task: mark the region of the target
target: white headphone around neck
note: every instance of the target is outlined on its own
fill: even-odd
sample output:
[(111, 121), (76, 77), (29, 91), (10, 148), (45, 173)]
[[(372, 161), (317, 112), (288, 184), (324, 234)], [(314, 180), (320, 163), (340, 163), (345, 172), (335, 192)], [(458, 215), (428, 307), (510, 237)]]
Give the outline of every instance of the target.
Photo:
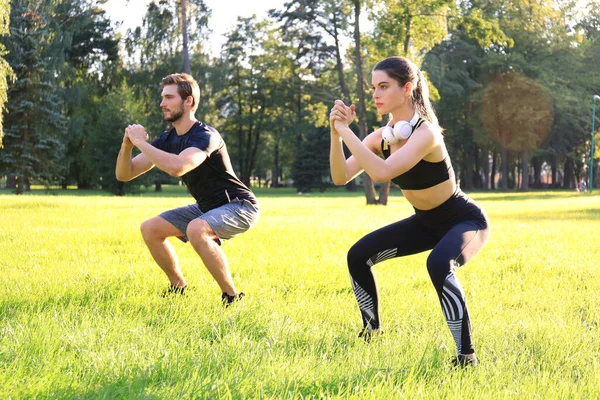
[(410, 121), (399, 121), (394, 124), (393, 129), (390, 125), (391, 121), (387, 124), (382, 133), (382, 138), (387, 144), (391, 145), (396, 143), (402, 139), (408, 139), (411, 135), (413, 131), (413, 128), (419, 120), (419, 116), (415, 111), (414, 115)]

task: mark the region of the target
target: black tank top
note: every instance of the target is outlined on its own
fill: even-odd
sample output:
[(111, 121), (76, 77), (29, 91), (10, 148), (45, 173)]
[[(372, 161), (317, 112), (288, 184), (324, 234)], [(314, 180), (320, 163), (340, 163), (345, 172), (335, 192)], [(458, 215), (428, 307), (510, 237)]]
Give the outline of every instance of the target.
[[(441, 161), (436, 163), (421, 160), (409, 170), (402, 174), (392, 179), (392, 182), (398, 185), (402, 190), (420, 190), (429, 188), (441, 183), (449, 179), (454, 179), (454, 171), (448, 155)], [(386, 159), (391, 155), (390, 148), (383, 139), (381, 145), (383, 157)], [(421, 117), (413, 128), (413, 133), (424, 121)]]

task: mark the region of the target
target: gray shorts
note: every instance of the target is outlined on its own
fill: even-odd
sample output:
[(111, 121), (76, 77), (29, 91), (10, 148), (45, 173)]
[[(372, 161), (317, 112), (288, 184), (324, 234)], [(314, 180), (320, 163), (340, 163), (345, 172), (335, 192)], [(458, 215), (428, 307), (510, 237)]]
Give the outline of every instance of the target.
[(260, 214), (258, 206), (253, 204), (249, 200), (235, 198), (229, 203), (204, 213), (199, 209), (198, 204), (189, 205), (166, 211), (159, 215), (180, 230), (184, 236), (178, 238), (184, 242), (188, 241), (186, 234), (187, 228), (189, 223), (196, 218), (200, 218), (206, 221), (210, 226), (218, 237), (219, 241), (230, 239), (250, 229), (258, 220)]

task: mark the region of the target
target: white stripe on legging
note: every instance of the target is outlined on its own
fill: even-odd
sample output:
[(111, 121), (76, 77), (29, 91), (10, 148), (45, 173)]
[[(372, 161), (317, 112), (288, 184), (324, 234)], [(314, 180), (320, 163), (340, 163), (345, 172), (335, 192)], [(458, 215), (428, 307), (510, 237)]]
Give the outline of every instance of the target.
[(443, 286), (443, 290), (441, 296), (441, 300), (443, 311), (447, 321), (447, 323), (455, 341), (459, 354), (461, 353), (462, 345), (462, 325), (464, 313), (464, 293), (460, 284), (456, 278), (454, 272), (450, 272), (445, 281)]
[(356, 298), (359, 306), (359, 309), (368, 316), (367, 325), (367, 329), (372, 329), (370, 322), (375, 319), (374, 302), (372, 298), (355, 280), (351, 278), (352, 285), (354, 292)]
[(389, 259), (396, 257), (397, 252), (397, 248), (391, 248), (378, 253), (372, 257), (367, 261), (367, 265), (370, 267), (374, 266), (376, 264)]

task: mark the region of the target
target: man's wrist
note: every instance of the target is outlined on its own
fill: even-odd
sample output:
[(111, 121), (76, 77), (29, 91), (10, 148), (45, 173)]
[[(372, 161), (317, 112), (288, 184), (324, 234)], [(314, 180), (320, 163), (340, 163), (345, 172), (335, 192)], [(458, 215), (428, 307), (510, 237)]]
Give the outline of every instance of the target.
[(143, 143), (147, 143), (147, 142), (141, 139), (140, 140), (132, 141), (133, 145), (136, 147), (140, 148), (140, 145)]

